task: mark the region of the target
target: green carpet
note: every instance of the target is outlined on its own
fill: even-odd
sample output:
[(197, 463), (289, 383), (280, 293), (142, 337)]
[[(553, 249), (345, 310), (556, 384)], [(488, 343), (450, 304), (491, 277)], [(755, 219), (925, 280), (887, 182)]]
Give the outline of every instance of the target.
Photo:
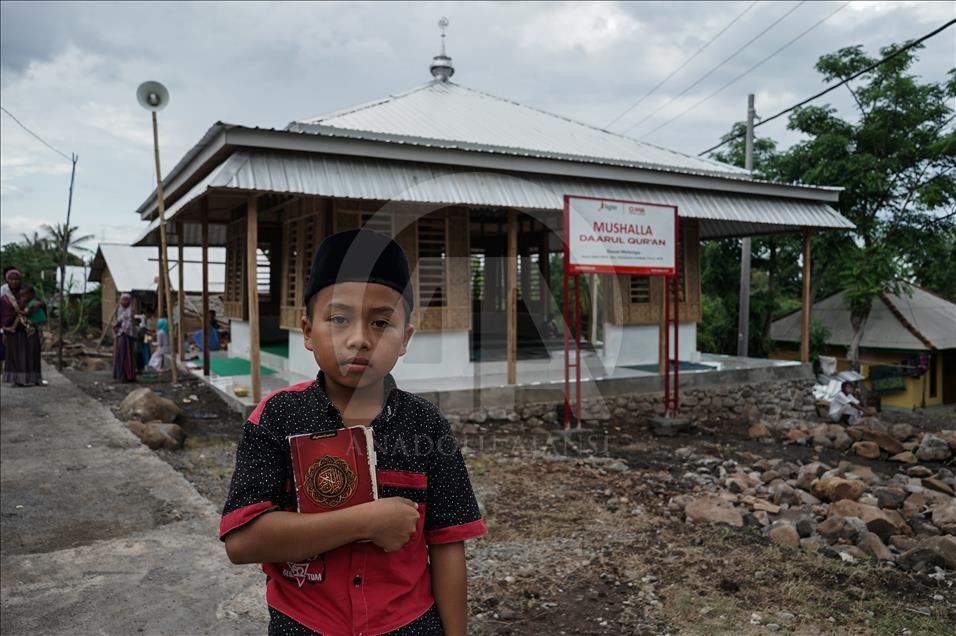
[(285, 358), (289, 358), (289, 346), (287, 341), (286, 343), (282, 343), (265, 345), (260, 347), (260, 350), (271, 354), (280, 356)]
[[(249, 361), (241, 358), (221, 358), (217, 357), (210, 360), (210, 368), (211, 372), (221, 376), (226, 376), (251, 375), (251, 366)], [(260, 374), (265, 375), (271, 375), (276, 373), (275, 370), (260, 365)]]

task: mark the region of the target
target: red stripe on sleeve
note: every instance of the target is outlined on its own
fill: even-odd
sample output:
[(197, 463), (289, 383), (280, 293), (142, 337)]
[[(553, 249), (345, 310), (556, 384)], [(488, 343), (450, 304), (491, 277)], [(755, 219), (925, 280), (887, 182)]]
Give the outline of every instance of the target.
[(316, 380), (310, 380), (298, 384), (276, 390), (266, 395), (260, 402), (249, 416), (248, 421), (254, 425), (258, 425), (260, 420), (261, 415), (270, 399), (274, 396), (280, 393), (294, 391), (303, 391), (308, 389)]
[(225, 535), (234, 530), (249, 523), (261, 515), (267, 512), (278, 509), (277, 506), (270, 501), (265, 501), (259, 503), (248, 505), (237, 509), (223, 516), (220, 523), (219, 538), (224, 539)]
[(426, 542), (430, 545), (435, 544), (449, 543), (462, 541), (479, 537), (487, 533), (487, 527), (484, 519), (479, 519), (472, 522), (433, 530), (425, 533)]
[(420, 473), (404, 471), (392, 471), (376, 470), (378, 485), (394, 487), (402, 487), (419, 489), (423, 489), (427, 487), (427, 477), (424, 473)]

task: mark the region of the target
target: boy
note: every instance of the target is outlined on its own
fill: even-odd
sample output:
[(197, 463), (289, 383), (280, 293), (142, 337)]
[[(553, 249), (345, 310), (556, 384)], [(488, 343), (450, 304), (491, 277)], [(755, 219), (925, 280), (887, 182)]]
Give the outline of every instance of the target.
[(841, 386), (841, 392), (834, 396), (830, 404), (829, 415), (831, 421), (836, 422), (846, 419), (850, 426), (855, 425), (863, 413), (859, 400), (853, 394), (853, 384), (845, 380)]
[[(414, 329), (409, 323), (413, 300), (406, 257), (395, 241), (366, 229), (333, 234), (322, 242), (312, 263), (302, 328), (306, 348), (312, 352), (320, 368), (318, 378), (268, 395), (249, 417), (238, 448), (235, 472), (219, 530), (233, 563), (262, 563), (267, 577), (270, 634), (391, 635), (467, 634), (466, 574), (463, 541), (486, 533), (461, 455), (447, 421), (433, 404), (396, 388), (390, 372), (406, 348)], [(335, 429), (344, 426), (372, 426), (377, 454), (377, 476), (380, 500), (320, 514), (297, 514), (287, 436)]]

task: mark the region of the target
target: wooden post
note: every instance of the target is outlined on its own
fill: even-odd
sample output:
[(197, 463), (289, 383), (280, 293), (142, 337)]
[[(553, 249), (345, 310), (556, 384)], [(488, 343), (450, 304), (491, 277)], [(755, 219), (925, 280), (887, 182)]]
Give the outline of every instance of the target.
[(259, 335), (259, 314), (257, 280), (257, 198), (253, 195), (248, 200), (246, 217), (247, 221), (246, 242), (248, 315), (249, 319), (250, 366), (253, 400), (257, 405), (261, 398)]
[(508, 226), (507, 283), (506, 281), (507, 299), (506, 329), (507, 335), (507, 384), (516, 384), (517, 330), (517, 222), (515, 210), (508, 210)]
[(156, 318), (157, 320), (165, 315), (165, 277), (163, 274), (163, 265), (164, 261), (162, 255), (161, 246), (158, 246), (159, 255), (157, 274), (158, 283), (157, 292), (157, 299)]
[[(165, 302), (165, 313), (168, 325), (172, 323), (172, 304), (168, 271), (168, 262), (164, 195), (161, 174), (160, 158), (158, 147), (158, 123), (156, 111), (152, 111), (152, 122), (154, 146), (154, 154), (157, 184), (157, 202), (160, 232), (160, 277), (163, 288), (163, 295)], [(175, 343), (173, 343), (171, 366), (171, 379), (174, 384), (178, 381), (178, 370), (175, 355)]]
[(551, 315), (551, 303), (552, 301), (550, 287), (550, 253), (548, 249), (548, 231), (546, 227), (540, 234), (539, 253), (539, 274), (541, 278), (541, 283), (539, 287), (541, 291), (541, 312), (543, 315), (546, 323), (550, 323)]
[(202, 198), (201, 207), (201, 230), (202, 252), (202, 312), (203, 374), (208, 377), (210, 373), (209, 332), (210, 325), (209, 320), (208, 261), (208, 195)]
[(810, 231), (805, 231), (803, 239), (803, 262), (802, 285), (802, 322), (801, 339), (800, 358), (802, 363), (809, 363), (809, 335), (811, 302), (810, 295), (810, 282), (811, 275), (810, 256)]
[(177, 230), (178, 264), (178, 318), (179, 324), (176, 332), (178, 336), (177, 343), (180, 361), (185, 365), (185, 351), (186, 347), (184, 341), (185, 328), (184, 319), (185, 315), (184, 306), (185, 302), (184, 279), (184, 225), (182, 221), (178, 221), (176, 225)]

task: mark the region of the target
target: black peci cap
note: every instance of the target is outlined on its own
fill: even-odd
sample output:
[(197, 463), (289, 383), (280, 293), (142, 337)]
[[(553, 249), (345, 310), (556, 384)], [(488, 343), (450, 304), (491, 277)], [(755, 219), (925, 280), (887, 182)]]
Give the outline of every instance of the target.
[(409, 314), (414, 304), (407, 258), (401, 247), (393, 239), (371, 230), (362, 229), (339, 232), (324, 239), (316, 252), (311, 266), (309, 282), (305, 297), (307, 307), (314, 295), (326, 286), (347, 282), (362, 282), (382, 284), (394, 289), (403, 295)]

